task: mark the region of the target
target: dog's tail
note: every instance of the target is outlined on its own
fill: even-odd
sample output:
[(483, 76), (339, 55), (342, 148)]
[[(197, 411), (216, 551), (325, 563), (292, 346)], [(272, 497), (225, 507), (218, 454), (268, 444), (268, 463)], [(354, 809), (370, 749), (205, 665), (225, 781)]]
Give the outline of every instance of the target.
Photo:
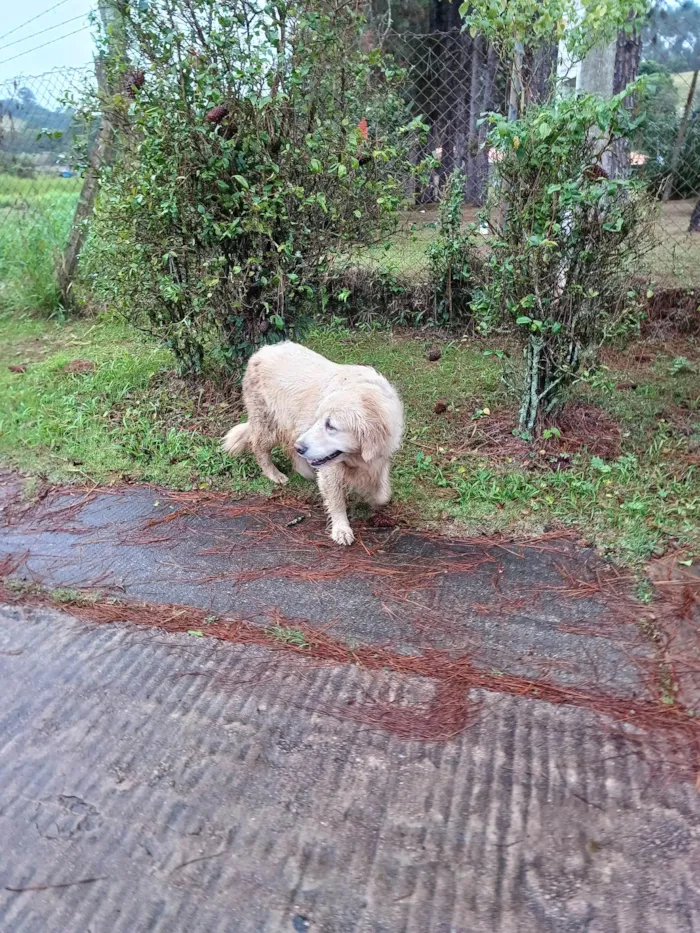
[(248, 422), (244, 422), (232, 428), (223, 439), (221, 443), (222, 449), (231, 455), (235, 456), (243, 452), (249, 444), (250, 438), (250, 426)]

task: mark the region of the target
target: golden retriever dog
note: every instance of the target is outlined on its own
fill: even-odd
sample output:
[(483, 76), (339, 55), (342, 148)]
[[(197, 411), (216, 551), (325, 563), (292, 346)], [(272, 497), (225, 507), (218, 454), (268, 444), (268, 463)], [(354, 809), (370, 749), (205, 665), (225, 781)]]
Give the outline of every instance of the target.
[(299, 344), (285, 342), (261, 348), (252, 356), (243, 379), (243, 397), (249, 420), (231, 429), (222, 442), (223, 449), (233, 456), (251, 448), (264, 475), (274, 483), (284, 484), (289, 480), (274, 465), (271, 456), (272, 448), (279, 445), (286, 449), (297, 472), (310, 480), (316, 477), (329, 518), (331, 538), (338, 544), (349, 545), (355, 539), (347, 518), (346, 491), (351, 488), (372, 505), (383, 505), (391, 499), (390, 459), (400, 446), (403, 429), (403, 407), (396, 391), (385, 378), (369, 366), (336, 364)]

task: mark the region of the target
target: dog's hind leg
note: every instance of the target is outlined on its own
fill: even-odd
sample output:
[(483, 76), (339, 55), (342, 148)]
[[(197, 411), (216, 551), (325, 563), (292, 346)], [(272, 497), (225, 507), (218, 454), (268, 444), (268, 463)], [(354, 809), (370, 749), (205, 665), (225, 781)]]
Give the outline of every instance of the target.
[(259, 435), (253, 435), (250, 442), (251, 449), (264, 475), (272, 482), (279, 485), (285, 485), (288, 481), (288, 477), (276, 468), (272, 460), (271, 453), (274, 443), (271, 443), (269, 438), (263, 438)]
[(277, 442), (277, 435), (274, 417), (270, 413), (260, 389), (259, 360), (253, 357), (244, 377), (243, 384), (243, 392), (245, 404), (249, 415), (250, 432), (248, 443), (264, 475), (272, 482), (279, 485), (285, 485), (288, 481), (288, 477), (276, 468), (272, 460), (271, 453), (273, 448)]
[(354, 535), (348, 521), (345, 491), (344, 474), (342, 467), (336, 466), (329, 466), (318, 471), (318, 483), (331, 525), (330, 531), (331, 537), (336, 543), (343, 545), (350, 545), (354, 540)]

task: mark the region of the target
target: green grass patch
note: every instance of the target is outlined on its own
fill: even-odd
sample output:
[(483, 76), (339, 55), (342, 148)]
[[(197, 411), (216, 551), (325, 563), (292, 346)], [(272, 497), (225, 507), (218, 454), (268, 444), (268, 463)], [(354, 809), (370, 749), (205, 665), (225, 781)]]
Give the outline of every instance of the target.
[[(88, 479), (102, 483), (128, 478), (185, 488), (215, 484), (241, 492), (265, 486), (250, 461), (227, 458), (219, 449), (219, 438), (239, 415), (238, 406), (217, 396), (214, 402), (203, 388), (176, 378), (171, 355), (118, 324), (82, 321), (61, 325), (27, 316), (0, 316), (0, 459), (19, 468), (44, 473), (53, 480)], [(71, 372), (71, 362), (84, 359), (94, 363), (94, 371)], [(9, 367), (26, 366), (26, 372), (12, 372)]]
[(68, 237), (82, 182), (80, 178), (63, 179), (51, 176), (39, 176), (27, 179), (0, 173), (0, 307), (13, 312), (38, 311), (50, 314), (59, 310), (60, 298), (56, 283), (55, 271)]
[[(592, 384), (581, 385), (579, 397), (605, 410), (619, 424), (620, 448), (608, 459), (583, 445), (562, 460), (529, 445), (519, 456), (474, 442), (487, 436), (509, 403), (501, 377), (501, 362), (481, 340), (444, 343), (439, 361), (427, 360), (428, 340), (380, 331), (353, 332), (326, 328), (309, 334), (309, 345), (339, 362), (371, 363), (397, 385), (406, 405), (407, 433), (393, 470), (395, 500), (419, 523), (452, 524), (459, 532), (536, 532), (551, 526), (570, 526), (630, 563), (642, 560), (674, 543), (700, 555), (700, 399), (697, 377), (698, 348), (689, 340), (670, 349), (643, 343), (645, 363), (634, 362), (636, 348), (611, 356)], [(241, 416), (236, 385), (185, 381), (175, 375), (172, 355), (118, 323), (81, 321), (62, 325), (28, 316), (0, 317), (0, 457), (4, 462), (60, 480), (149, 481), (177, 488), (218, 488), (241, 494), (272, 490), (249, 455), (234, 461), (221, 453), (218, 440)], [(295, 476), (291, 487), (298, 495), (315, 495), (312, 485)], [(70, 372), (74, 360), (92, 360), (93, 371)], [(26, 363), (26, 372), (12, 373), (7, 367)], [(554, 441), (563, 450), (568, 440), (565, 433)], [(683, 355), (691, 368), (673, 363)]]
[[(695, 200), (665, 202), (659, 205), (655, 223), (655, 245), (645, 260), (645, 268), (640, 270), (640, 274), (648, 274), (657, 282), (670, 286), (696, 286), (700, 284), (700, 237), (687, 231)], [(398, 230), (384, 242), (360, 251), (352, 260), (361, 268), (389, 273), (408, 280), (427, 281), (429, 274), (428, 247), (437, 238), (439, 225), (435, 207), (429, 206), (422, 210), (414, 210), (402, 217)], [(464, 208), (464, 223), (476, 221), (478, 212), (474, 209)], [(489, 243), (485, 237), (484, 246)]]

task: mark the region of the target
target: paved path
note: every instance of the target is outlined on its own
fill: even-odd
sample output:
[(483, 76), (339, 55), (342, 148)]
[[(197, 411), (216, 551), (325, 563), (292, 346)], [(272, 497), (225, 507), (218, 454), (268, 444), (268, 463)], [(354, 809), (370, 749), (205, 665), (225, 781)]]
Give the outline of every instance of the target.
[[(700, 811), (694, 782), (673, 738), (646, 728), (649, 711), (659, 710), (665, 660), (652, 637), (654, 620), (630, 599), (612, 570), (570, 539), (553, 537), (518, 545), (479, 539), (457, 542), (392, 528), (370, 529), (358, 524), (360, 544), (345, 552), (326, 542), (321, 517), (293, 503), (249, 502), (168, 494), (151, 488), (51, 494), (27, 507), (12, 476), (0, 489), (0, 560), (12, 574), (0, 615), (0, 840), (0, 930), (12, 933), (85, 933), (311, 931), (319, 933), (618, 933), (688, 933), (700, 929)], [(98, 601), (56, 610), (78, 586), (102, 591)], [(330, 660), (336, 649), (362, 661), (361, 665)], [(456, 703), (457, 718), (439, 714)]]

